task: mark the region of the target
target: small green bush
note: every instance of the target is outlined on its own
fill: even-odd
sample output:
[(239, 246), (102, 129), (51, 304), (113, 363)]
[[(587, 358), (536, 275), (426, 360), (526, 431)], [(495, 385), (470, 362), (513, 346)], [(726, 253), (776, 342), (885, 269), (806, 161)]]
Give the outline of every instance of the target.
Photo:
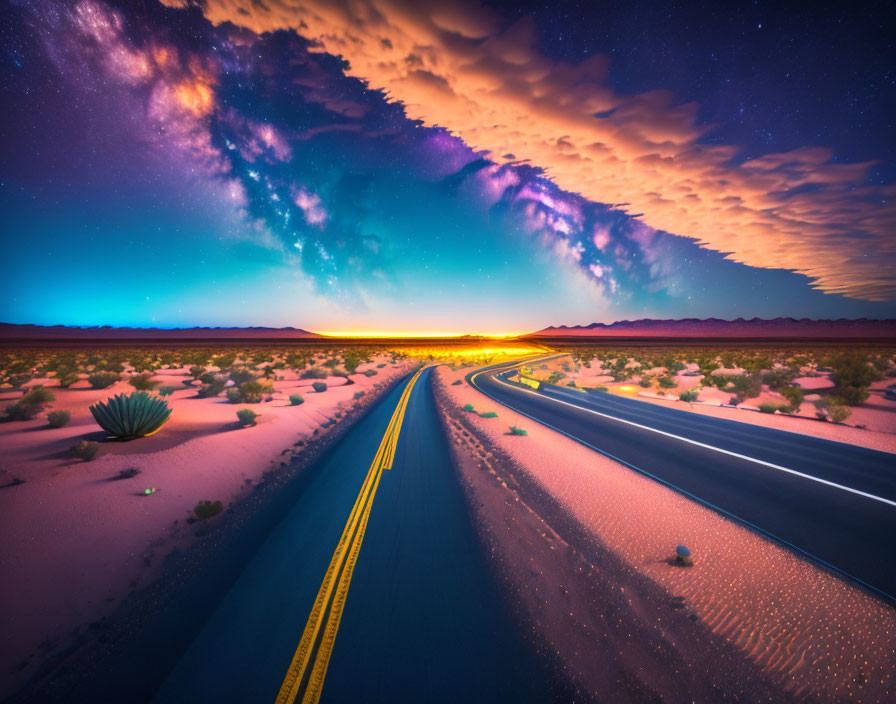
[(680, 394), (679, 398), (681, 401), (690, 403), (696, 401), (698, 397), (699, 392), (695, 390), (688, 390), (690, 391), (685, 391)]
[(528, 435), (527, 430), (519, 427), (514, 426), (510, 426), (510, 434), (516, 436), (524, 436)]
[(650, 380), (647, 378), (642, 377), (639, 381), (639, 385), (643, 388), (650, 388), (651, 384)]
[(269, 394), (273, 392), (273, 385), (269, 382), (261, 382), (255, 378), (240, 385), (239, 390), (243, 402), (248, 403), (260, 403), (265, 394)]
[(177, 388), (173, 386), (167, 385), (161, 387), (158, 392), (160, 396), (164, 396), (163, 397), (172, 395)]
[(462, 385), (462, 380), (458, 379), (451, 384), (453, 385)]
[(675, 387), (676, 383), (674, 379), (670, 376), (661, 376), (658, 380), (659, 386), (664, 389), (670, 389)]
[(319, 382), (313, 382), (312, 387), (315, 392), (321, 393), (326, 391), (328, 387), (326, 383), (317, 381)]
[(300, 376), (301, 379), (325, 379), (329, 375), (327, 370), (319, 367), (310, 367), (302, 372)]
[(35, 386), (26, 393), (23, 396), (18, 402), (24, 405), (34, 405), (39, 406), (50, 402), (55, 399), (54, 393), (49, 389), (39, 386)]
[(38, 405), (24, 404), (20, 401), (6, 407), (5, 412), (8, 420), (15, 421), (25, 421), (34, 419), (43, 409), (43, 405)]
[(49, 427), (54, 428), (59, 428), (65, 426), (70, 421), (71, 415), (68, 410), (56, 410), (48, 412), (47, 417)]
[(103, 389), (111, 387), (115, 383), (120, 380), (120, 374), (115, 372), (98, 371), (93, 373), (88, 376), (88, 382), (93, 389)]
[(299, 394), (290, 394), (289, 397), (290, 405), (295, 406), (301, 405), (304, 401), (304, 397)]
[(247, 408), (237, 410), (236, 414), (240, 425), (244, 427), (256, 425), (256, 418), (259, 416), (255, 412)]
[(363, 372), (364, 375), (368, 377), (372, 377), (377, 375), (378, 371), (374, 369), (368, 369)]
[(203, 384), (197, 392), (197, 397), (202, 398), (206, 398), (218, 396), (223, 391), (226, 384), (226, 379), (216, 377), (211, 383)]
[(483, 418), (494, 418), (499, 417), (497, 413), (493, 411), (489, 411), (481, 413), (478, 415)]
[(467, 412), (474, 412), (475, 410), (474, 405), (470, 403), (466, 403), (461, 409)]
[(147, 373), (131, 376), (127, 382), (137, 390), (144, 391), (150, 391), (156, 388), (161, 382), (152, 380), (152, 374)]
[(206, 371), (204, 366), (195, 365), (190, 367), (189, 372), (190, 375), (197, 379), (203, 375)]
[(365, 394), (365, 392), (363, 391), (359, 391), (354, 393), (353, 398), (354, 400), (358, 400), (362, 398)]
[(773, 403), (762, 403), (758, 406), (760, 413), (770, 414), (774, 414), (778, 410), (779, 406)]
[(256, 379), (256, 374), (251, 369), (244, 367), (240, 368), (232, 369), (230, 373), (230, 379), (233, 381), (234, 385), (238, 387), (247, 382)]
[(56, 378), (61, 388), (68, 388), (75, 382), (79, 381), (79, 377), (77, 373), (72, 371), (61, 371), (56, 373)]
[(74, 457), (87, 461), (92, 460), (97, 455), (99, 448), (99, 443), (91, 441), (81, 440), (71, 448), (71, 452)]
[(212, 501), (200, 501), (194, 509), (195, 516), (200, 520), (206, 520), (220, 514), (223, 510), (223, 503), (219, 501), (210, 502)]

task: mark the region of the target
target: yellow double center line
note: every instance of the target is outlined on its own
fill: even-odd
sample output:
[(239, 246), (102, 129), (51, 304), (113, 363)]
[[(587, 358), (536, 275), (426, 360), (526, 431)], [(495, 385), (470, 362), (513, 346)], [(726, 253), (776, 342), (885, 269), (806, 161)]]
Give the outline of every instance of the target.
[(398, 439), (411, 390), (423, 370), (416, 372), (406, 386), (394, 411), (349, 517), (327, 570), (301, 638), (276, 699), (276, 704), (293, 704), (301, 694), (303, 704), (318, 702), (344, 607), (352, 575), (364, 536), (373, 501), (383, 469), (391, 469)]

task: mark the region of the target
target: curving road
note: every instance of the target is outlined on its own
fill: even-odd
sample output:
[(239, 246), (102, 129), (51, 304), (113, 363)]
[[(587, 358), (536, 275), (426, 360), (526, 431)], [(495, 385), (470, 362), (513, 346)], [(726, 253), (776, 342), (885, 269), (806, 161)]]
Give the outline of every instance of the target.
[(896, 455), (803, 435), (681, 411), (602, 392), (585, 393), (544, 383), (536, 390), (508, 380), (520, 362), (495, 366), (467, 376), (468, 382), (491, 398), (726, 514), (839, 571), (891, 601), (896, 601), (896, 573), (891, 566), (896, 549)]
[(481, 701), (545, 702), (555, 698), (554, 684), (544, 664), (520, 632), (498, 590), (469, 518), (434, 401), (427, 368), (391, 393), (320, 462), (286, 517), (271, 533), (205, 623), (154, 696), (154, 702), (446, 702)]

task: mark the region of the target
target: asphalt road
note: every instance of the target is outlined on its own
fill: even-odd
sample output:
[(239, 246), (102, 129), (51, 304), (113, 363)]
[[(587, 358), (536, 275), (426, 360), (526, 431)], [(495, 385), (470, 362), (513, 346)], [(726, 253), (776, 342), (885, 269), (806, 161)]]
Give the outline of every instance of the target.
[(690, 413), (601, 392), (583, 393), (546, 384), (536, 391), (506, 380), (508, 365), (498, 366), (468, 376), (468, 381), (495, 400), (565, 434), (727, 514), (841, 572), (892, 602), (896, 600), (896, 573), (892, 561), (896, 551), (896, 455), (794, 433)]
[[(554, 687), (547, 670), (519, 630), (499, 592), (476, 537), (450, 459), (447, 442), (436, 412), (429, 377), (432, 370), (424, 370), (419, 379), (401, 385), (345, 436), (333, 452), (321, 462), (288, 515), (271, 533), (156, 693), (155, 702), (261, 702), (317, 700), (328, 702), (545, 702), (554, 698)], [(321, 687), (310, 695), (316, 677)], [(403, 401), (403, 393), (408, 384), (414, 385)]]

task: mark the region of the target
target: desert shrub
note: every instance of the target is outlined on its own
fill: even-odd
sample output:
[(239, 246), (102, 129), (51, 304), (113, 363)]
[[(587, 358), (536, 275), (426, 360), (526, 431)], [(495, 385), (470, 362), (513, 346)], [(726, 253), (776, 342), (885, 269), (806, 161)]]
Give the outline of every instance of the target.
[(451, 384), (453, 385), (462, 385), (462, 380), (458, 379)]
[(113, 478), (115, 480), (123, 480), (133, 478), (141, 473), (141, 469), (134, 467), (131, 467), (120, 470)]
[(378, 371), (374, 369), (368, 369), (363, 372), (364, 375), (368, 377), (372, 377), (377, 375)]
[(39, 406), (50, 402), (55, 399), (55, 395), (50, 389), (40, 386), (35, 386), (25, 393), (18, 403), (26, 405), (35, 405)]
[(679, 396), (679, 399), (684, 402), (688, 402), (688, 403), (696, 401), (700, 393), (696, 390), (683, 391)]
[(205, 384), (212, 384), (219, 379), (217, 374), (213, 372), (205, 372), (199, 376), (200, 383)]
[(236, 354), (232, 353), (223, 353), (212, 359), (215, 366), (218, 366), (222, 370), (230, 367), (236, 362)]
[(879, 373), (874, 367), (868, 364), (864, 356), (852, 354), (847, 354), (835, 358), (831, 363), (831, 379), (835, 384), (837, 396), (847, 405), (857, 405), (865, 401), (869, 394), (868, 388), (872, 382), (879, 378)]
[(225, 394), (229, 403), (236, 404), (241, 403), (242, 399), (242, 395), (238, 387), (231, 387), (226, 390)]
[(71, 448), (71, 454), (75, 457), (86, 461), (90, 461), (97, 455), (99, 448), (99, 443), (91, 441), (81, 440)]
[(301, 379), (325, 379), (329, 374), (327, 370), (319, 367), (310, 367), (302, 372), (300, 376)]
[(260, 403), (265, 394), (269, 394), (273, 392), (273, 385), (269, 382), (261, 382), (255, 378), (240, 385), (239, 390), (240, 396), (243, 402), (248, 403)]
[(489, 411), (481, 413), (478, 415), (483, 418), (494, 418), (499, 417), (497, 413), (493, 411)]
[(115, 383), (120, 380), (120, 374), (116, 372), (102, 371), (92, 373), (88, 377), (88, 382), (93, 389), (104, 389), (110, 387)]
[(673, 377), (665, 375), (658, 378), (658, 383), (661, 388), (666, 389), (671, 389), (675, 387), (676, 383)]
[(48, 423), (51, 428), (59, 428), (65, 426), (70, 421), (71, 415), (68, 410), (56, 410), (48, 412), (47, 417)]
[(510, 434), (516, 436), (525, 436), (528, 434), (527, 430), (516, 426), (510, 426)]
[(201, 377), (206, 371), (205, 366), (194, 365), (189, 368), (189, 374), (197, 379)]
[(173, 394), (176, 389), (177, 388), (173, 386), (167, 385), (161, 387), (158, 392), (160, 396), (169, 396)]
[(289, 397), (290, 405), (295, 406), (301, 405), (304, 401), (304, 397), (299, 394), (290, 394)]
[(379, 369), (384, 368), (387, 366), (386, 363), (380, 363), (382, 364), (378, 364), (377, 367)]
[(195, 516), (200, 520), (206, 520), (220, 514), (223, 510), (223, 503), (220, 501), (206, 501), (199, 501), (194, 510)]
[(170, 416), (171, 410), (165, 400), (143, 391), (137, 391), (130, 394), (119, 394), (107, 400), (90, 406), (89, 410), (98, 424), (111, 435), (123, 438), (133, 438), (146, 436), (157, 432)]
[(758, 406), (760, 413), (770, 414), (774, 414), (778, 410), (779, 406), (774, 403), (762, 403)]
[(474, 405), (470, 403), (466, 403), (462, 408), (462, 410), (469, 412), (474, 412), (475, 410)]
[(318, 381), (312, 383), (312, 387), (315, 392), (321, 393), (326, 391), (328, 387), (326, 383)]
[(787, 406), (780, 409), (778, 409), (788, 413), (794, 413), (799, 411), (802, 402), (804, 398), (804, 393), (803, 389), (797, 386), (785, 386), (778, 391), (788, 402)]
[(365, 392), (363, 391), (359, 391), (354, 393), (353, 398), (354, 400), (358, 400), (362, 398), (365, 394)]
[(643, 388), (650, 388), (651, 384), (650, 379), (648, 378), (643, 377), (638, 381), (639, 385)]
[(209, 383), (203, 384), (197, 392), (197, 397), (202, 398), (208, 398), (218, 396), (224, 389), (226, 384), (226, 380), (222, 378), (216, 377)]
[(67, 370), (58, 370), (56, 376), (56, 378), (61, 388), (67, 388), (80, 379), (76, 372)]
[(256, 424), (256, 418), (259, 416), (255, 412), (247, 408), (237, 410), (236, 414), (240, 425), (244, 427), (248, 426), (252, 426)]
[(828, 414), (832, 422), (837, 423), (843, 423), (851, 414), (851, 409), (849, 408), (849, 404), (842, 400), (838, 397), (832, 398), (827, 407)]
[(562, 372), (558, 371), (553, 371), (550, 375), (546, 383), (555, 384), (562, 380), (566, 376)]
[(38, 404), (32, 405), (23, 403), (20, 401), (6, 407), (5, 412), (8, 420), (13, 421), (25, 421), (33, 419), (43, 410), (43, 406)]
[(150, 391), (156, 388), (161, 382), (152, 380), (152, 374), (142, 374), (131, 376), (127, 382), (137, 390), (142, 391)]
[(8, 406), (5, 410), (8, 420), (19, 421), (30, 420), (36, 417), (43, 409), (46, 403), (54, 400), (55, 396), (52, 391), (37, 385), (24, 394), (22, 398), (15, 403)]

